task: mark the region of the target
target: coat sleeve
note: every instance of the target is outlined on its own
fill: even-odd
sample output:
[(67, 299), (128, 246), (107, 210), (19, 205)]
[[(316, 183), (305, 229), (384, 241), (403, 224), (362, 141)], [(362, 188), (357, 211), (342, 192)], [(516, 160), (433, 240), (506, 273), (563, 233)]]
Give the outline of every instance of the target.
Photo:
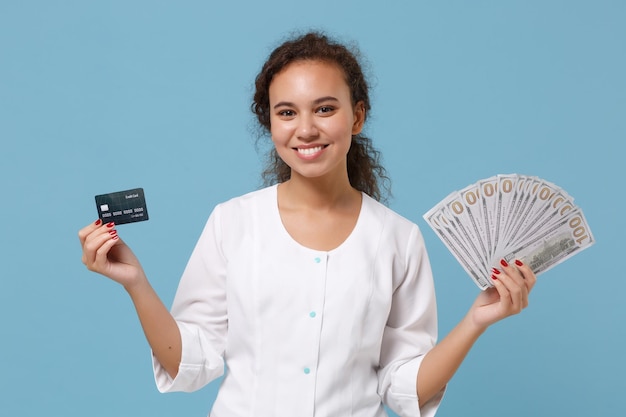
[(217, 206), (210, 216), (196, 245), (181, 278), (171, 310), (180, 330), (182, 342), (182, 355), (178, 375), (173, 380), (153, 355), (153, 366), (156, 385), (160, 392), (195, 391), (222, 375), (224, 371), (224, 351), (226, 343), (227, 327), (226, 271), (227, 262), (221, 247), (222, 231), (220, 221), (220, 206)]
[(432, 399), (419, 407), (416, 387), (417, 375), (424, 355), (435, 345), (437, 337), (437, 312), (433, 279), (430, 264), (421, 233), (416, 225), (413, 225), (404, 256), (403, 267), (393, 273), (394, 279), (398, 279), (393, 295), (392, 305), (383, 335), (379, 375), (379, 391), (384, 403), (401, 417), (430, 417), (435, 415), (443, 396), (443, 390)]

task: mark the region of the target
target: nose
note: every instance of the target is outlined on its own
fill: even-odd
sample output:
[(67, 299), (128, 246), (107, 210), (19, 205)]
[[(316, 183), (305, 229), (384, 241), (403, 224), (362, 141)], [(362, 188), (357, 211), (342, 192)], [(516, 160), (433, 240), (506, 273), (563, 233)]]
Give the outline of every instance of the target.
[(297, 130), (297, 138), (304, 140), (310, 140), (318, 137), (319, 132), (316, 126), (315, 120), (314, 116), (310, 115), (301, 115), (299, 119)]

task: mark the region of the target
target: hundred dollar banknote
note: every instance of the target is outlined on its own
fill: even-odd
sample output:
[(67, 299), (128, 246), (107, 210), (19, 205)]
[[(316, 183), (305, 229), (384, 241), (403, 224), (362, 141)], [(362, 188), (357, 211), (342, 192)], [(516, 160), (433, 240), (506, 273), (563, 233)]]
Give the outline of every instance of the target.
[(502, 259), (508, 261), (519, 259), (528, 264), (536, 274), (542, 273), (592, 245), (595, 241), (587, 221), (581, 209), (574, 204), (573, 198), (555, 184), (537, 177), (514, 174), (505, 174), (483, 179), (460, 190), (451, 193), (423, 216), (425, 220), (481, 290), (492, 286), (491, 269)]

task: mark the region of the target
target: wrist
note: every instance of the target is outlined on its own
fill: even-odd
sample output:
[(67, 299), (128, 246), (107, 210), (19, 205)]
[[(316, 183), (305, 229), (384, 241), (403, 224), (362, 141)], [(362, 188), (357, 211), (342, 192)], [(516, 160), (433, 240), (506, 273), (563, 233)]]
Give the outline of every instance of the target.
[(463, 331), (475, 339), (477, 339), (486, 331), (489, 326), (484, 324), (480, 324), (475, 321), (470, 311), (461, 321), (459, 324), (462, 327)]
[(145, 274), (141, 271), (137, 277), (129, 282), (123, 285), (124, 288), (129, 295), (133, 298), (138, 295), (146, 291), (151, 289), (149, 282)]

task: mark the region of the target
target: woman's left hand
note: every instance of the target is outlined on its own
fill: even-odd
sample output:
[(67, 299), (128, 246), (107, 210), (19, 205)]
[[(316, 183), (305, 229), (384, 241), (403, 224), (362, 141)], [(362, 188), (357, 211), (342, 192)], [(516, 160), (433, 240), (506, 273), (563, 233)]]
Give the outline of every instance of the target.
[(481, 292), (472, 306), (469, 315), (476, 326), (485, 328), (494, 323), (502, 319), (520, 312), (528, 305), (529, 294), (536, 282), (536, 276), (528, 266), (517, 260), (510, 265), (502, 259), (500, 269), (493, 268), (492, 279), (494, 283), (493, 287)]

